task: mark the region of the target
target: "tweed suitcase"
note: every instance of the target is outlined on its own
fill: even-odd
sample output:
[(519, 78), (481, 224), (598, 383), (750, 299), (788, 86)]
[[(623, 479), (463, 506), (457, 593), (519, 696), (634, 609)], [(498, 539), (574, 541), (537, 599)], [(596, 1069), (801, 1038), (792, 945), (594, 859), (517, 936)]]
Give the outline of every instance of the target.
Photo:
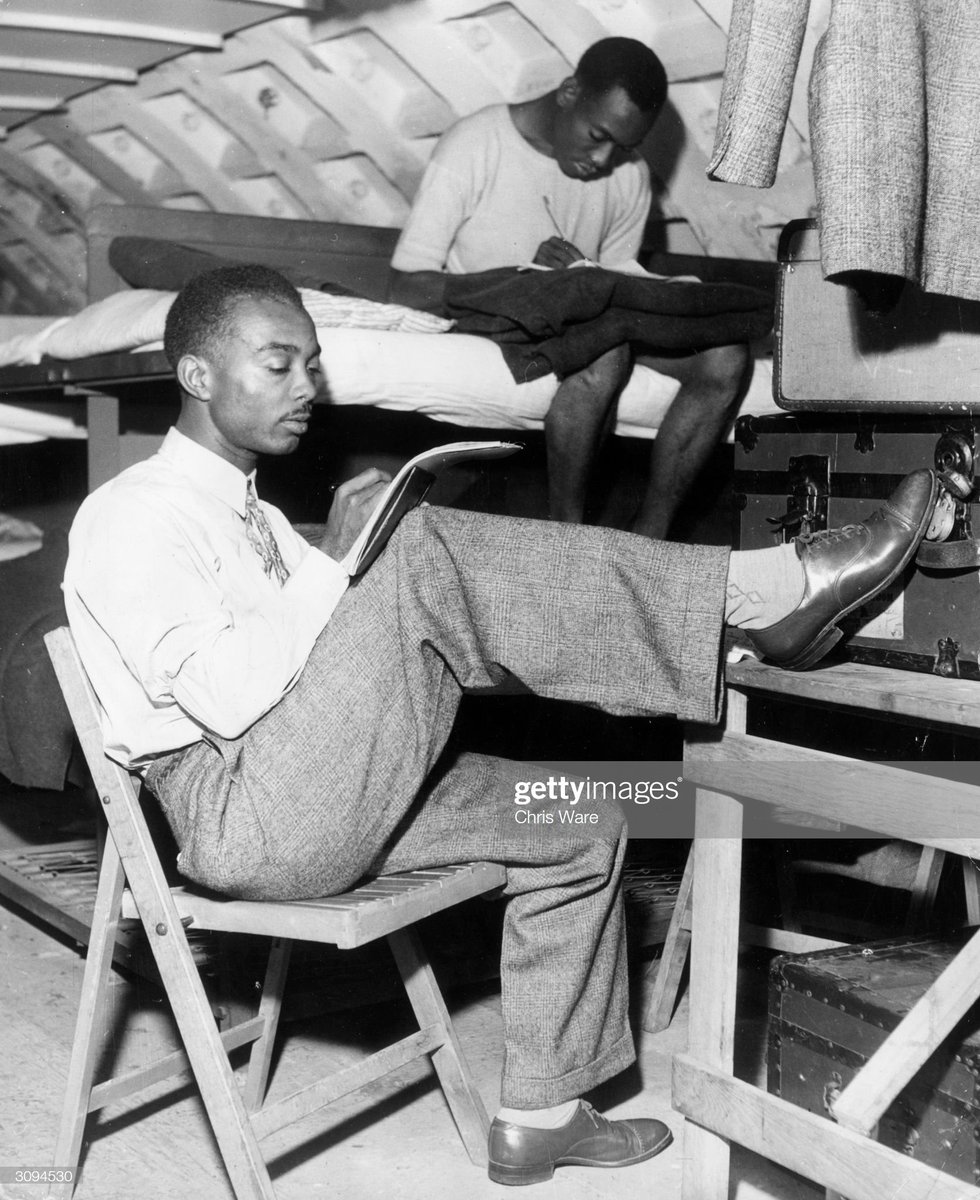
[(862, 519), (913, 469), (936, 466), (945, 484), (930, 536), (901, 580), (844, 624), (849, 636), (839, 652), (850, 660), (980, 680), (980, 560), (974, 534), (980, 531), (980, 511), (974, 497), (974, 454), (980, 418), (889, 414), (787, 413), (779, 416), (741, 419), (736, 426), (733, 487), (738, 526), (734, 542), (745, 550), (773, 545), (796, 536)]
[[(805, 955), (783, 955), (774, 959), (769, 976), (768, 1091), (812, 1112), (830, 1117), (831, 1103), (953, 957), (971, 930), (945, 938), (904, 938), (843, 947)], [(980, 1013), (976, 1005), (884, 1114), (877, 1128), (876, 1140), (963, 1180), (980, 1185)]]

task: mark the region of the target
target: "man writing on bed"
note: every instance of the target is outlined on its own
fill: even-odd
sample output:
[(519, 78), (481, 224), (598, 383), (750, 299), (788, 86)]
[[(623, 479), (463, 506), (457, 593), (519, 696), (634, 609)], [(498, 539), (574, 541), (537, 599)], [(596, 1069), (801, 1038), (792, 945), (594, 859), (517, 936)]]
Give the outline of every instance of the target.
[(914, 553), (934, 508), (934, 473), (916, 471), (868, 521), (771, 549), (747, 552), (659, 542), (624, 532), (421, 507), (404, 518), (379, 559), (351, 587), (340, 560), (360, 530), (384, 480), (373, 468), (339, 487), (321, 544), (308, 546), (280, 512), (256, 498), (253, 473), (260, 455), (289, 455), (306, 431), (320, 373), (316, 331), (294, 287), (268, 268), (243, 266), (201, 274), (183, 289), (168, 313), (164, 345), (182, 391), (180, 416), (157, 455), (126, 470), (84, 500), (71, 531), (64, 600), (77, 645), (102, 707), (106, 752), (143, 776), (175, 831), (181, 873), (219, 891), (250, 898), (302, 898), (342, 892), (366, 875), (488, 859), (507, 866), (507, 903), (500, 969), (505, 1052), (500, 1110), (490, 1132), (490, 1177), (521, 1185), (550, 1178), (557, 1165), (627, 1166), (655, 1155), (672, 1140), (666, 1125), (651, 1118), (610, 1122), (578, 1098), (633, 1063), (620, 880), (625, 844), (624, 818), (615, 804), (595, 806), (596, 822), (582, 838), (514, 820), (515, 800), (548, 772), (484, 755), (443, 753), (464, 686), (489, 686), (512, 674), (541, 695), (575, 700), (619, 714), (676, 714), (680, 719), (713, 722), (720, 712), (719, 650), (724, 621), (746, 629), (764, 654), (785, 665), (811, 665), (834, 643), (838, 619), (895, 580)]
[[(446, 273), (459, 274), (529, 262), (560, 270), (585, 257), (608, 267), (636, 260), (651, 205), (649, 168), (636, 152), (652, 127), (666, 100), (667, 84), (663, 66), (651, 50), (631, 38), (607, 38), (587, 50), (573, 75), (552, 92), (529, 102), (488, 107), (458, 122), (438, 142), (393, 257), (392, 299), (417, 307), (440, 310)], [(691, 355), (641, 358), (651, 387), (673, 400), (654, 440), (647, 493), (631, 528), (650, 537), (664, 537), (688, 489), (721, 436), (742, 397), (750, 365), (745, 344), (722, 345)], [(545, 421), (551, 516), (562, 521), (582, 521), (590, 471), (599, 442), (611, 426), (617, 396), (632, 367), (630, 346), (620, 344), (560, 383)]]

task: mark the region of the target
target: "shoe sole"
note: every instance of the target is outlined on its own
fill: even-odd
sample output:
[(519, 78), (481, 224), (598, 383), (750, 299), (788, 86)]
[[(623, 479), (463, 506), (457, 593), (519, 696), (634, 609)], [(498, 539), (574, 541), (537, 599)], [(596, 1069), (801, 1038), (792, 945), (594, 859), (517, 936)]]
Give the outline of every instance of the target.
[(916, 553), (918, 546), (931, 518), (939, 485), (934, 481), (932, 497), (918, 526), (914, 540), (898, 564), (880, 584), (836, 615), (793, 659), (775, 664), (784, 670), (806, 670), (824, 657), (843, 636), (843, 632), (838, 628), (838, 623), (884, 591), (905, 569)]
[(488, 1168), (489, 1178), (494, 1182), (507, 1186), (519, 1186), (548, 1181), (552, 1178), (556, 1167), (566, 1165), (572, 1165), (611, 1169), (638, 1164), (655, 1156), (667, 1148), (673, 1141), (673, 1134), (668, 1130), (665, 1138), (643, 1153), (627, 1160), (615, 1162), (603, 1162), (592, 1159), (569, 1156), (558, 1158), (554, 1162), (533, 1167), (520, 1167), (490, 1162)]

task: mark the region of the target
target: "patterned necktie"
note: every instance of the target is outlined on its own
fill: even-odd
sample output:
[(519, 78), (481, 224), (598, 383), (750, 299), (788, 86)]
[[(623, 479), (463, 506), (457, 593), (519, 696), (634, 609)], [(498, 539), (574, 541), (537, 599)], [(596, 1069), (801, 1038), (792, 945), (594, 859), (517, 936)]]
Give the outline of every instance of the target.
[(247, 539), (261, 559), (266, 575), (277, 580), (281, 586), (285, 583), (289, 576), (267, 518), (258, 503), (252, 480), (247, 480), (245, 530)]

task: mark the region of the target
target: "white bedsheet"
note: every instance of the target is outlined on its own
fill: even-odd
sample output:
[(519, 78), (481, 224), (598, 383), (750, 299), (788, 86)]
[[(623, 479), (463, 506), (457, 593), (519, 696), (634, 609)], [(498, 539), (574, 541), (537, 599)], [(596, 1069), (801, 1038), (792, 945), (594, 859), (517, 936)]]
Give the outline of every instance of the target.
[[(422, 333), (320, 325), (318, 330), (330, 403), (368, 405), (419, 413), (454, 424), (509, 429), (539, 429), (558, 385), (553, 374), (525, 384), (516, 384), (498, 348), (488, 339), (457, 333)], [(134, 289), (90, 306), (72, 318), (44, 318), (0, 345), (0, 364), (36, 361), (44, 351), (66, 358), (128, 349), (146, 342), (157, 344), (162, 337), (164, 320), (173, 294)], [(637, 367), (620, 398), (616, 434), (652, 438), (678, 388), (678, 383), (643, 367)], [(29, 403), (0, 405), (0, 443), (86, 435), (74, 419), (78, 409), (69, 402), (63, 413), (47, 405), (43, 411)], [(771, 360), (759, 359), (741, 413), (759, 414), (779, 412), (773, 401)]]
[[(524, 384), (516, 383), (497, 347), (489, 340), (465, 334), (451, 334), (435, 336), (361, 330), (318, 329), (324, 373), (332, 402), (340, 404), (362, 404), (416, 412), (462, 425), (539, 430), (559, 382), (552, 374)], [(616, 434), (652, 439), (679, 387), (678, 382), (638, 365), (620, 396)], [(772, 397), (772, 360), (758, 359), (740, 414), (760, 415), (780, 412)]]

